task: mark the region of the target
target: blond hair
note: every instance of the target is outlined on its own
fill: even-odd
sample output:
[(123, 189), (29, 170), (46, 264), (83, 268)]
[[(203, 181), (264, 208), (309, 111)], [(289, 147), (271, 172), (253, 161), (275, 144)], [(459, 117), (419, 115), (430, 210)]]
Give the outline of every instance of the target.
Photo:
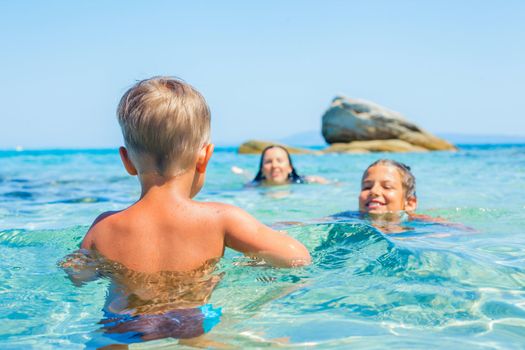
[(117, 115), (122, 131), (126, 147), (136, 154), (146, 154), (153, 157), (157, 170), (162, 174), (169, 168), (180, 173), (187, 169), (195, 159), (200, 148), (209, 142), (210, 134), (210, 112), (204, 97), (190, 85), (176, 78), (160, 76), (140, 81), (133, 86), (123, 95), (118, 106)]

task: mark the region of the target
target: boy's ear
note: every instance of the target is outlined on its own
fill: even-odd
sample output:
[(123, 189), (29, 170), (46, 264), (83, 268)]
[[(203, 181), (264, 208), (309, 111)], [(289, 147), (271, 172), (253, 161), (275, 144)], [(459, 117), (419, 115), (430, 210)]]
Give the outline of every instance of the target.
[(208, 163), (213, 153), (214, 148), (214, 144), (208, 144), (205, 146), (200, 150), (199, 155), (197, 161), (196, 168), (197, 172), (202, 174), (205, 173)]
[(405, 200), (405, 211), (410, 212), (415, 211), (417, 207), (417, 198), (414, 196), (412, 196)]
[(124, 166), (127, 172), (131, 175), (137, 175), (137, 170), (130, 158), (128, 152), (126, 148), (121, 146), (119, 149), (119, 153)]

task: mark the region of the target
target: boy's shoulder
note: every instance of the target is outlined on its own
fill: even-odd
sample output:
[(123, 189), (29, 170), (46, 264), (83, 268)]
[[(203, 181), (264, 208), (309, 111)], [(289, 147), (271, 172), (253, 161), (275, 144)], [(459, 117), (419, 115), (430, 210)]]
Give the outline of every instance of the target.
[(225, 230), (225, 232), (241, 226), (246, 223), (253, 224), (253, 221), (256, 221), (254, 217), (244, 210), (234, 205), (218, 202), (198, 202), (202, 209), (205, 215), (213, 216), (213, 221)]
[(108, 211), (101, 214), (95, 219), (91, 226), (92, 229), (94, 226), (99, 224), (103, 222), (105, 223), (108, 222), (103, 220), (109, 219), (113, 219), (117, 218), (115, 216), (123, 211), (121, 210), (117, 211)]
[[(105, 232), (118, 231), (119, 228), (124, 228), (137, 218), (137, 216), (143, 217), (148, 215), (142, 211), (141, 208), (132, 206), (119, 211), (110, 211), (100, 214), (94, 221), (88, 231), (87, 236), (94, 236)], [(198, 217), (208, 216), (209, 217), (214, 216), (218, 219), (224, 219), (241, 215), (246, 214), (246, 212), (240, 208), (230, 204), (215, 202), (199, 202), (193, 201), (192, 206), (192, 212), (199, 211)]]
[(206, 202), (198, 201), (200, 202), (195, 201), (195, 203), (203, 208), (215, 210), (219, 213), (226, 211), (238, 209), (239, 208), (233, 205), (221, 202)]
[(119, 221), (118, 218), (119, 214), (123, 211), (109, 211), (101, 214), (95, 219), (85, 236), (81, 245), (81, 248), (90, 249), (92, 248), (92, 244), (97, 237), (98, 236), (105, 232), (110, 232), (112, 227), (115, 223)]
[(198, 202), (198, 204), (202, 210), (209, 211), (210, 215), (216, 215), (220, 219), (226, 219), (247, 214), (245, 211), (238, 207), (230, 204), (218, 202)]

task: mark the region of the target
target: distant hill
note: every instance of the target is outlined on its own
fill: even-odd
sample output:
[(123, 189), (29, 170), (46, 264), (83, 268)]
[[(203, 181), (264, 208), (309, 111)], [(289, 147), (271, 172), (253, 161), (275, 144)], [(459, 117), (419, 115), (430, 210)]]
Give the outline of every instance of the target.
[[(455, 144), (514, 144), (512, 143), (520, 144), (525, 143), (525, 136), (493, 135), (478, 135), (455, 133), (436, 133), (436, 135), (446, 140)], [(282, 138), (276, 141), (289, 145), (298, 146), (305, 146), (309, 147), (314, 146), (325, 146), (327, 145), (321, 134), (322, 132), (313, 130), (314, 131), (307, 131), (293, 134), (289, 136)]]
[(525, 136), (494, 135), (474, 135), (455, 133), (438, 133), (437, 135), (455, 144), (520, 144), (525, 143)]
[(277, 141), (288, 145), (301, 146), (309, 146), (307, 147), (316, 146), (323, 146), (327, 145), (324, 139), (321, 134), (320, 130), (316, 131), (307, 131), (294, 134), (278, 140)]

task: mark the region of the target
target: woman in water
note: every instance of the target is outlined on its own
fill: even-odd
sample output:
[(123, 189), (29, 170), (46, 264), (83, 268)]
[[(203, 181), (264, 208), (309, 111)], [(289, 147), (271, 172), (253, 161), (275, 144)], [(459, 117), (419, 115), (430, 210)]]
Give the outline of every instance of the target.
[[(291, 184), (316, 183), (327, 184), (328, 180), (318, 176), (300, 176), (294, 167), (289, 152), (283, 146), (277, 145), (272, 145), (267, 147), (262, 151), (259, 165), (259, 169), (255, 177), (248, 185), (251, 186), (258, 186), (262, 185), (267, 186), (271, 186)], [(244, 170), (233, 166), (232, 171), (238, 174), (245, 174)]]

